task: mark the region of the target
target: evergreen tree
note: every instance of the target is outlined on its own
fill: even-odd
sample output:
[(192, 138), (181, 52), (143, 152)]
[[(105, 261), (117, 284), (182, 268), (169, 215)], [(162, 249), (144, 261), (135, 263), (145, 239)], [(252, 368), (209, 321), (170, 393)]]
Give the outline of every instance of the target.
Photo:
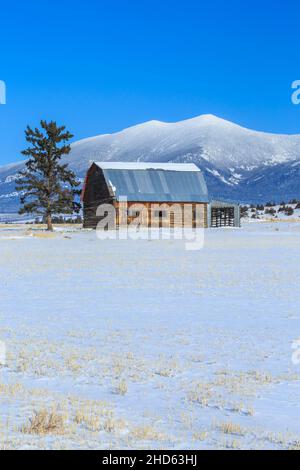
[(31, 213), (42, 215), (47, 224), (47, 230), (53, 230), (52, 221), (53, 214), (70, 214), (74, 212), (78, 213), (80, 209), (80, 204), (74, 201), (75, 196), (80, 194), (79, 190), (75, 189), (80, 183), (76, 181), (76, 176), (72, 171), (68, 169), (68, 164), (62, 164), (60, 161), (62, 157), (70, 153), (71, 147), (67, 142), (74, 136), (66, 130), (65, 126), (58, 127), (56, 122), (52, 122), (41, 121), (41, 129), (36, 128), (33, 130), (28, 126), (25, 132), (26, 136), (26, 140), (31, 146), (21, 153), (28, 158), (25, 170), (20, 172), (17, 182), (17, 190), (23, 193), (20, 197), (22, 207), (19, 212), (20, 214)]

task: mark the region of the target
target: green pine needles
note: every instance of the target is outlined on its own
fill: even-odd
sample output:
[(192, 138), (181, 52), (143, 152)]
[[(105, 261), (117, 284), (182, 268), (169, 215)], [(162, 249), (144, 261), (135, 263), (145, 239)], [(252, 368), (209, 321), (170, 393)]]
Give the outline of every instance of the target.
[(21, 153), (28, 158), (25, 170), (20, 172), (16, 187), (17, 190), (22, 192), (20, 199), (22, 205), (19, 214), (30, 213), (43, 216), (47, 224), (47, 230), (53, 230), (52, 221), (53, 215), (78, 213), (80, 209), (80, 204), (75, 201), (75, 197), (80, 194), (80, 190), (76, 189), (81, 184), (77, 181), (75, 173), (68, 169), (68, 164), (61, 164), (61, 158), (69, 154), (71, 150), (71, 146), (67, 142), (74, 136), (66, 130), (65, 126), (57, 126), (56, 122), (52, 121), (51, 122), (41, 121), (41, 129), (36, 128), (33, 130), (28, 126), (25, 132), (26, 136), (26, 141), (31, 145)]

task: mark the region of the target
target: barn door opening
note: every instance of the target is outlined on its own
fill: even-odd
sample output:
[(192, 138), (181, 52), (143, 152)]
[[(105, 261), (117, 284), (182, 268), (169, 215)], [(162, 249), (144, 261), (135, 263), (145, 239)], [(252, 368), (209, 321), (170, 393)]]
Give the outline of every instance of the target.
[(163, 223), (165, 216), (165, 211), (159, 211), (159, 228), (162, 228), (163, 227)]
[(234, 207), (229, 207), (215, 208), (215, 207), (211, 209), (211, 226), (214, 227), (224, 227), (228, 226), (233, 227), (234, 225)]
[(157, 210), (154, 212), (154, 216), (155, 218), (158, 223), (158, 227), (161, 228), (164, 226), (164, 223), (167, 217), (167, 211), (165, 210)]

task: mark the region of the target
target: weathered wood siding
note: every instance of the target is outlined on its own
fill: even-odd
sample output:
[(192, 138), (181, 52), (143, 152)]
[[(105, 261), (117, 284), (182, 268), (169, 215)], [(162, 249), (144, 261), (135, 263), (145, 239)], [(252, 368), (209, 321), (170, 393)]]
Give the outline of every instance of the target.
[(143, 227), (164, 228), (187, 227), (194, 228), (192, 227), (207, 228), (207, 203), (158, 203), (154, 201), (152, 202), (128, 202), (127, 205), (119, 202), (115, 202), (116, 214), (116, 222), (117, 226), (125, 226), (131, 223), (137, 223), (137, 216), (140, 223)]
[(83, 228), (96, 228), (98, 223), (100, 219), (96, 214), (98, 206), (105, 203), (109, 204), (113, 204), (114, 200), (105, 180), (102, 170), (96, 165), (92, 165), (88, 173), (86, 178), (83, 199)]

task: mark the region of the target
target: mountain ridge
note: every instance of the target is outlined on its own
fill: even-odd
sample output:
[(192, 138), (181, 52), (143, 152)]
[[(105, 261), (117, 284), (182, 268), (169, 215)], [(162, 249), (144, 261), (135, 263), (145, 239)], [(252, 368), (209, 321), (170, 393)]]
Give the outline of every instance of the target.
[[(249, 129), (211, 114), (206, 114), (173, 123), (168, 123), (155, 120), (145, 122), (111, 134), (102, 134), (77, 141), (71, 145), (71, 154), (63, 158), (76, 173), (79, 178), (83, 178), (91, 161), (123, 161), (195, 163), (205, 175), (211, 197), (229, 199), (239, 202), (265, 202), (270, 199), (279, 202), (283, 199), (300, 198), (300, 134), (275, 134)], [(21, 161), (0, 167), (0, 213), (18, 211), (18, 198), (15, 192), (14, 182), (15, 176), (25, 163)]]

